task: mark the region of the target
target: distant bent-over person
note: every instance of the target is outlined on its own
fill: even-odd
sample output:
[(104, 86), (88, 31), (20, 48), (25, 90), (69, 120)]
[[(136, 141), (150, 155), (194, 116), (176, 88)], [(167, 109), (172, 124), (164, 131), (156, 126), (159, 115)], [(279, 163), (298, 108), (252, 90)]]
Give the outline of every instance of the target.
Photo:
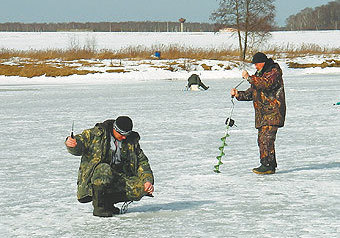
[[(192, 74), (188, 79), (188, 83), (187, 88), (191, 90), (200, 90), (199, 89), (199, 87), (201, 87), (205, 90), (206, 90), (210, 87), (208, 86), (207, 86), (201, 81), (200, 77), (196, 74)], [(195, 89), (194, 88), (193, 86), (196, 86)]]

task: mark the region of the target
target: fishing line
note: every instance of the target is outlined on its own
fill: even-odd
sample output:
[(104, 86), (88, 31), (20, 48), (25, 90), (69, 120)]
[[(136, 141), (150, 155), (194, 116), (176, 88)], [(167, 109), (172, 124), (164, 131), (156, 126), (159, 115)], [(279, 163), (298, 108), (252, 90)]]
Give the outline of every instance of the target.
[[(219, 171), (220, 165), (223, 165), (222, 158), (225, 154), (224, 151), (225, 146), (227, 146), (226, 140), (229, 136), (230, 138), (229, 129), (233, 126), (234, 126), (235, 121), (231, 118), (233, 113), (235, 104), (234, 101), (234, 96), (232, 96), (231, 99), (232, 106), (231, 107), (229, 116), (226, 120), (225, 125), (226, 123), (226, 129), (223, 137), (221, 138), (222, 144), (219, 148), (220, 152), (220, 153), (216, 158), (218, 161), (216, 165), (214, 167), (214, 172), (219, 173), (220, 173), (220, 169)], [(233, 88), (237, 89), (245, 80), (244, 78)]]

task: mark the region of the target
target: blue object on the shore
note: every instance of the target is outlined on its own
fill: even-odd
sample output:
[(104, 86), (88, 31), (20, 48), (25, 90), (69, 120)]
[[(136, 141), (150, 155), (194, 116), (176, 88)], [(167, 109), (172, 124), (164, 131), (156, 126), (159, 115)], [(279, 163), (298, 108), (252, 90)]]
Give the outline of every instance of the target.
[(340, 102), (338, 102), (334, 105), (340, 105)]
[(158, 51), (155, 52), (155, 58), (156, 56), (159, 60), (161, 56), (161, 53)]

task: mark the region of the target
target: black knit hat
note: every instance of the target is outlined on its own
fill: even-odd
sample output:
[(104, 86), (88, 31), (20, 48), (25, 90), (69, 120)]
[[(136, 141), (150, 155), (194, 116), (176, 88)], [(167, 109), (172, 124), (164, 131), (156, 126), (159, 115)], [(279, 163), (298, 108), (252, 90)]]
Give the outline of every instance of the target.
[(267, 57), (264, 53), (260, 52), (257, 52), (253, 57), (252, 62), (253, 64), (258, 63), (263, 63), (267, 62), (268, 58)]
[(132, 120), (127, 116), (119, 116), (115, 121), (113, 125), (113, 129), (114, 129), (120, 134), (125, 136), (130, 134), (132, 130), (133, 126)]

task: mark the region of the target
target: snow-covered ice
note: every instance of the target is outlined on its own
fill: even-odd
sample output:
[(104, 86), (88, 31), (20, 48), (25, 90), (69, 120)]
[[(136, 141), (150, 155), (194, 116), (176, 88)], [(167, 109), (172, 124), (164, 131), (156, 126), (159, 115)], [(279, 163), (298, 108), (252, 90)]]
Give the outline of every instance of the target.
[[(233, 48), (238, 47), (237, 35), (230, 33), (196, 32), (186, 32), (182, 33), (166, 32), (0, 32), (0, 48), (26, 50), (63, 49), (86, 46), (91, 48), (117, 50), (124, 48), (137, 46), (149, 48), (150, 47), (160, 47), (173, 45), (196, 48), (214, 49)], [(293, 46), (298, 47), (304, 44), (314, 44), (328, 48), (340, 48), (340, 30), (332, 30), (330, 31), (300, 31), (278, 32), (272, 32), (272, 36), (264, 47), (271, 46), (282, 47)]]
[[(0, 237), (243, 237), (338, 237), (340, 232), (340, 179), (339, 124), (340, 106), (332, 105), (340, 100), (340, 68), (289, 69), (285, 59), (274, 59), (281, 64), (284, 75), (287, 105), (286, 125), (278, 131), (276, 146), (278, 169), (276, 175), (260, 176), (252, 173), (251, 169), (259, 164), (257, 141), (257, 132), (254, 126), (254, 111), (251, 102), (236, 102), (233, 118), (238, 126), (231, 129), (220, 175), (213, 172), (225, 127), (224, 123), (231, 106), (229, 90), (240, 81), (241, 69), (200, 71), (203, 82), (211, 87), (207, 91), (193, 92), (183, 90), (190, 74), (186, 71), (170, 72), (140, 66), (138, 71), (122, 74), (97, 74), (50, 78), (46, 77), (26, 78), (0, 76), (1, 121), (0, 126), (0, 181), (2, 198), (0, 202)], [(79, 158), (67, 153), (64, 143), (74, 120), (76, 134), (96, 123), (119, 115), (128, 115), (134, 120), (135, 130), (141, 134), (141, 146), (149, 159), (155, 175), (155, 197), (143, 199), (130, 205), (128, 213), (107, 219), (92, 217), (92, 204), (80, 204), (76, 199), (76, 184)], [(159, 44), (187, 44), (191, 47), (217, 48), (232, 44), (233, 40), (225, 41), (228, 35), (208, 33), (184, 34), (164, 33), (4, 33), (0, 32), (0, 48), (25, 50), (30, 49), (66, 48), (73, 44), (85, 45), (92, 44), (98, 48), (119, 49), (123, 47), (141, 45), (148, 47)], [(339, 47), (339, 31), (324, 31), (320, 32), (296, 32), (274, 33), (270, 43), (283, 46), (289, 44), (314, 43), (327, 47)], [(299, 63), (312, 62), (319, 63), (323, 61), (323, 56), (294, 59)], [(243, 83), (239, 89), (247, 89), (247, 83)], [(248, 72), (254, 72), (254, 68), (247, 65)], [(219, 63), (215, 61), (207, 61), (210, 65)]]
[[(340, 181), (339, 122), (340, 108), (332, 104), (340, 100), (340, 87), (339, 74), (311, 75), (285, 75), (287, 110), (286, 126), (278, 131), (276, 146), (279, 169), (275, 175), (261, 176), (252, 173), (251, 169), (259, 164), (257, 142), (257, 132), (254, 126), (254, 111), (250, 102), (236, 102), (234, 116), (237, 126), (232, 128), (220, 174), (214, 174), (213, 168), (224, 131), (224, 122), (231, 106), (229, 90), (239, 82), (240, 78), (220, 79), (202, 79), (210, 88), (206, 91), (197, 92), (183, 91), (186, 80), (111, 81), (73, 82), (69, 83), (54, 81), (48, 85), (39, 80), (26, 84), (24, 80), (12, 84), (8, 81), (0, 85), (1, 111), (0, 137), (1, 155), (0, 178), (2, 198), (0, 202), (1, 213), (0, 222), (1, 237), (338, 237), (340, 230)], [(128, 213), (107, 219), (92, 217), (92, 204), (79, 204), (76, 199), (76, 183), (79, 158), (68, 154), (64, 145), (65, 138), (69, 133), (74, 119), (76, 134), (108, 118), (114, 118), (119, 115), (129, 115), (134, 121), (134, 128), (141, 134), (141, 146), (149, 159), (155, 175), (155, 197), (143, 199), (130, 205)], [(247, 89), (245, 82), (239, 89)]]

